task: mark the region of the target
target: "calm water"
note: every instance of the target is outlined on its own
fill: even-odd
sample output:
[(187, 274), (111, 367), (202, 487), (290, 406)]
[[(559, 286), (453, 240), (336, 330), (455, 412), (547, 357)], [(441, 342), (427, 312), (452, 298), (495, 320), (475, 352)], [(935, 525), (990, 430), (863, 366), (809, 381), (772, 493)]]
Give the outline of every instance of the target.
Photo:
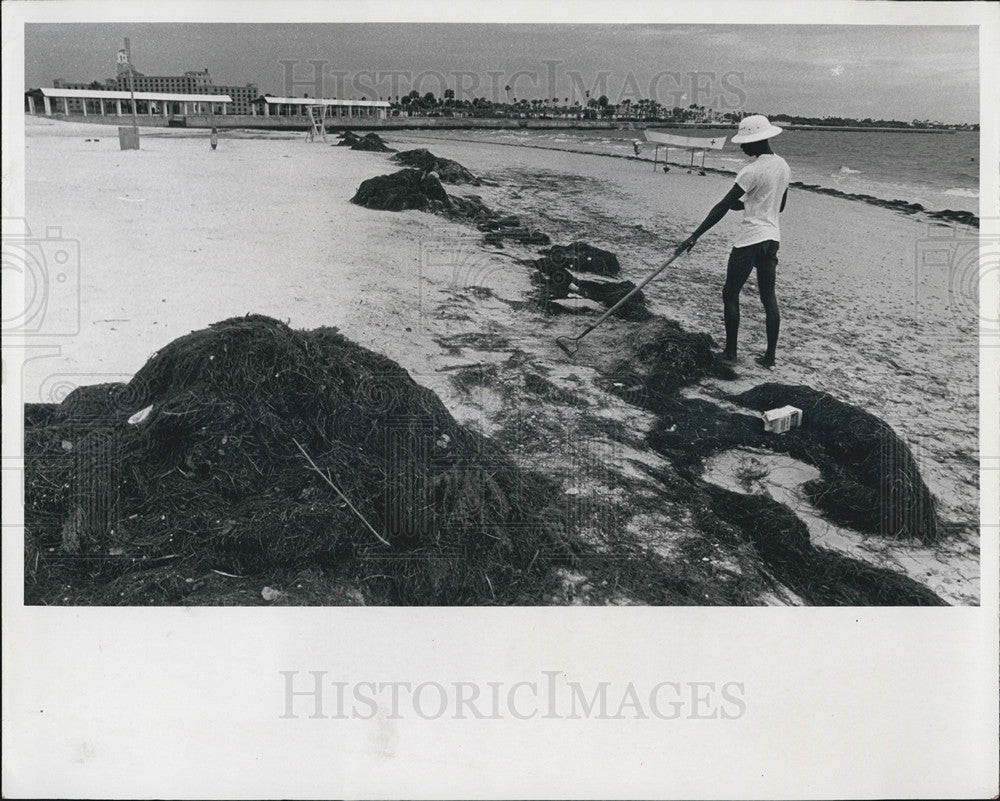
[[(774, 149), (789, 162), (795, 180), (855, 193), (862, 193), (889, 200), (898, 199), (922, 204), (929, 210), (964, 210), (979, 214), (979, 132), (927, 133), (788, 130), (775, 140)], [(632, 140), (643, 140), (642, 130), (565, 130), (547, 131), (527, 130), (467, 131), (457, 132), (420, 132), (434, 136), (572, 150), (586, 150), (624, 156), (633, 154)], [(705, 162), (706, 166), (735, 171), (747, 160), (737, 146), (727, 143), (723, 151), (708, 151)], [(659, 126), (655, 129), (695, 137), (731, 136), (734, 129), (677, 130)], [(654, 146), (644, 142), (641, 157), (652, 159)], [(671, 162), (686, 159), (679, 150), (671, 150)]]

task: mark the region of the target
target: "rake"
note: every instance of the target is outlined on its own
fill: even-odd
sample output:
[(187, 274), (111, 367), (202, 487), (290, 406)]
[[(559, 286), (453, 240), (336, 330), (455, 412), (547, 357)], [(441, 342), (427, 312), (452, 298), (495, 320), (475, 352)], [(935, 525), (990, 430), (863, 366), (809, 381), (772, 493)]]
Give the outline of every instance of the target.
[(556, 344), (568, 357), (573, 358), (578, 351), (580, 340), (600, 325), (618, 309), (626, 303), (644, 287), (654, 279), (675, 261), (682, 253), (675, 253), (668, 261), (648, 276), (638, 285), (605, 312), (599, 319), (575, 336), (563, 336), (556, 338)]

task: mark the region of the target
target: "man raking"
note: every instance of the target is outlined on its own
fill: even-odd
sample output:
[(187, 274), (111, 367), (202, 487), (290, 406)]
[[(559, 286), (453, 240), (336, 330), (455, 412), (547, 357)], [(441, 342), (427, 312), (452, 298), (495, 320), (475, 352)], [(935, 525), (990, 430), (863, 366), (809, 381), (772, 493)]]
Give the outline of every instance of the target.
[(772, 151), (769, 140), (781, 133), (782, 129), (773, 125), (763, 115), (751, 115), (741, 121), (738, 132), (730, 141), (740, 145), (744, 153), (756, 158), (738, 172), (734, 185), (723, 199), (715, 205), (695, 232), (676, 248), (675, 256), (691, 249), (700, 237), (722, 219), (730, 209), (743, 210), (744, 216), (729, 258), (723, 295), (726, 344), (720, 359), (725, 365), (737, 364), (737, 344), (740, 315), (739, 298), (742, 287), (752, 271), (756, 268), (759, 293), (766, 315), (767, 350), (754, 361), (767, 368), (773, 367), (780, 324), (780, 315), (775, 292), (777, 257), (780, 239), (779, 214), (785, 208), (790, 172), (787, 162)]

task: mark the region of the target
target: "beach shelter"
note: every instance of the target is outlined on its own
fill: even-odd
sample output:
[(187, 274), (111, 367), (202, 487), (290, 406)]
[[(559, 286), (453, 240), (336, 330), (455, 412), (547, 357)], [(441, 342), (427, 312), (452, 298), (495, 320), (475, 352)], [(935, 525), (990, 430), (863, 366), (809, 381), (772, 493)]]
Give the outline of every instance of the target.
[(721, 150), (725, 143), (727, 137), (686, 137), (649, 130), (645, 130), (644, 134), (647, 141), (655, 144), (653, 167), (655, 171), (659, 150), (662, 146), (665, 152), (663, 165), (667, 164), (670, 147), (691, 151), (691, 158), (689, 169), (694, 169), (695, 152), (700, 150), (702, 155), (701, 160), (701, 169), (704, 170), (705, 153), (708, 149)]

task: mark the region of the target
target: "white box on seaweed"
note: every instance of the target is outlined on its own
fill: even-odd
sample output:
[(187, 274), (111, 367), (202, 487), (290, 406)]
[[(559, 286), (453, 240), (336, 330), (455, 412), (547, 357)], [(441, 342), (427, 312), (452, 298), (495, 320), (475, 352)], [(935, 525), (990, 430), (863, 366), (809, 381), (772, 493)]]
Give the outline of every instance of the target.
[(783, 433), (794, 427), (800, 426), (802, 419), (802, 410), (792, 406), (788, 405), (783, 407), (763, 412), (762, 416), (764, 420), (765, 427), (765, 431), (770, 431), (776, 433)]

